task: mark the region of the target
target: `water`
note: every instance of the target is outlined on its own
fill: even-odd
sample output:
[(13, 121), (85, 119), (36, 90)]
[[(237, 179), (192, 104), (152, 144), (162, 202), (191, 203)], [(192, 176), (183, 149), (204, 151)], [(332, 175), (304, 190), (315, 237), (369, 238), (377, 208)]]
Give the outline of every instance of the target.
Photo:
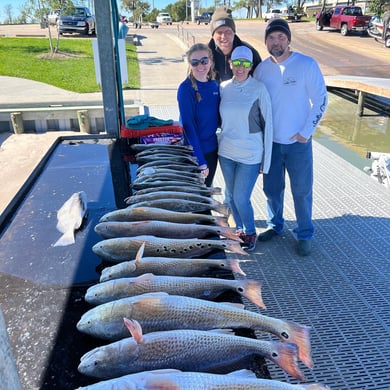
[(383, 114), (379, 114), (366, 108), (362, 117), (356, 116), (357, 104), (334, 94), (329, 92), (329, 105), (324, 117), (314, 136), (315, 140), (360, 169), (371, 165), (371, 161), (366, 158), (367, 151), (390, 153), (390, 118)]

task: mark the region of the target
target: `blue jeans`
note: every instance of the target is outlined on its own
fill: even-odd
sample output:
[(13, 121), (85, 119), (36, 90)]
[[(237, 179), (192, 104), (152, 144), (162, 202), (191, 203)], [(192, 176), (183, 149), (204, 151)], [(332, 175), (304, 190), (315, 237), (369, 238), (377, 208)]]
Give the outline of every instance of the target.
[(236, 224), (236, 229), (242, 229), (245, 234), (252, 234), (256, 232), (254, 218), (254, 213), (251, 201), (251, 195), (259, 173), (260, 164), (244, 164), (219, 156), (219, 160), (226, 187), (225, 193), (231, 209), (234, 220)]
[(311, 139), (306, 143), (300, 143), (296, 142), (288, 145), (283, 144), (273, 143), (271, 166), (268, 174), (265, 174), (263, 178), (263, 189), (267, 199), (267, 203), (268, 219), (267, 223), (268, 227), (272, 228), (279, 234), (283, 232), (284, 221), (283, 216), (283, 209), (285, 186), (285, 175), (287, 170), (290, 181), (291, 191), (294, 203), (297, 226), (294, 230), (298, 240), (310, 240), (314, 232), (314, 227), (312, 221), (312, 199), (313, 177), (313, 165), (312, 142)]

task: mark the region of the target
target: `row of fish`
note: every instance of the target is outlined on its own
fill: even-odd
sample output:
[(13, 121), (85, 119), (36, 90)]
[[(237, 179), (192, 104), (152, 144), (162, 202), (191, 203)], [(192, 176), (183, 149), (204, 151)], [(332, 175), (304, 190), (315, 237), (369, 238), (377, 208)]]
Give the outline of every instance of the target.
[[(108, 213), (101, 218), (94, 230), (104, 239), (93, 246), (93, 251), (104, 260), (113, 264), (103, 270), (99, 282), (87, 290), (85, 300), (93, 306), (80, 319), (77, 325), (79, 331), (109, 342), (82, 355), (78, 369), (82, 373), (102, 381), (81, 389), (267, 389), (327, 389), (319, 384), (292, 385), (274, 380), (256, 378), (252, 371), (243, 370), (252, 364), (255, 356), (265, 357), (299, 380), (304, 381), (305, 377), (298, 364), (298, 359), (309, 368), (313, 367), (310, 343), (310, 328), (294, 322), (274, 318), (244, 309), (244, 305), (235, 303), (218, 303), (213, 300), (226, 291), (232, 291), (262, 308), (266, 308), (261, 296), (261, 282), (249, 279), (229, 279), (206, 276), (209, 269), (221, 269), (245, 276), (239, 264), (246, 260), (208, 259), (200, 258), (216, 251), (227, 251), (247, 255), (241, 248), (239, 238), (227, 223), (228, 209), (211, 197), (218, 191), (205, 187), (190, 148), (185, 146), (149, 145), (132, 145), (137, 151), (137, 178), (131, 183), (136, 193), (126, 200), (130, 207)], [(277, 337), (280, 341), (271, 341), (235, 335), (233, 328), (261, 331)], [(223, 214), (219, 217), (199, 212), (212, 211)]]

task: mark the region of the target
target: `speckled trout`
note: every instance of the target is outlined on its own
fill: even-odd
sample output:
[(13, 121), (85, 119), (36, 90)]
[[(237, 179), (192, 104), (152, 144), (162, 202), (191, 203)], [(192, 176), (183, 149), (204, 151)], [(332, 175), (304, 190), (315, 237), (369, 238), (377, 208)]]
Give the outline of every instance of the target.
[(142, 235), (152, 235), (157, 237), (174, 238), (178, 238), (182, 239), (187, 238), (209, 238), (212, 236), (222, 236), (237, 241), (241, 241), (240, 237), (237, 234), (235, 228), (216, 226), (212, 225), (184, 224), (161, 221), (148, 220), (146, 221), (120, 222), (116, 221), (102, 222), (97, 224), (93, 230), (103, 238), (132, 237)]
[(126, 222), (136, 221), (153, 220), (179, 223), (212, 224), (220, 226), (228, 226), (226, 217), (201, 214), (171, 211), (159, 208), (143, 207), (137, 207), (133, 208), (128, 208), (115, 210), (104, 215), (100, 218), (100, 222), (115, 221), (128, 221)]
[(232, 272), (246, 276), (245, 272), (241, 268), (239, 263), (249, 261), (247, 260), (219, 259), (193, 259), (177, 258), (155, 257), (143, 257), (145, 244), (142, 244), (137, 253), (135, 260), (123, 262), (103, 269), (100, 278), (100, 282), (121, 278), (140, 276), (146, 273), (152, 273), (156, 275), (185, 276), (201, 276), (211, 269), (228, 270)]
[(218, 278), (166, 276), (149, 274), (145, 274), (134, 278), (123, 278), (99, 283), (89, 287), (85, 295), (85, 299), (89, 304), (98, 305), (107, 302), (123, 298), (151, 292), (165, 292), (169, 294), (177, 294), (211, 300), (217, 297), (224, 292), (231, 290), (236, 292), (240, 295), (245, 297), (261, 308), (265, 308), (261, 295), (261, 284), (258, 280), (245, 279), (235, 280)]
[(178, 258), (156, 257), (136, 257), (136, 259), (119, 263), (103, 269), (100, 278), (100, 282), (102, 282), (114, 279), (139, 276), (146, 273), (152, 273), (156, 275), (185, 276), (201, 276), (213, 269), (227, 270), (236, 273), (240, 274), (245, 276), (245, 272), (240, 268), (240, 263), (246, 260), (226, 259), (194, 259)]
[(244, 255), (249, 255), (241, 247), (239, 242), (227, 239), (222, 240), (220, 239), (173, 239), (142, 235), (134, 237), (123, 237), (107, 239), (101, 241), (95, 244), (92, 248), (93, 252), (105, 260), (116, 263), (135, 258), (137, 251), (144, 242), (145, 246), (144, 254), (148, 257), (158, 256), (163, 257), (173, 257), (194, 258), (203, 256), (215, 250), (226, 250)]
[(142, 371), (171, 368), (186, 371), (225, 373), (244, 368), (253, 361), (255, 356), (262, 356), (272, 361), (296, 379), (305, 380), (305, 376), (298, 366), (298, 348), (295, 344), (276, 341), (259, 340), (215, 331), (179, 330), (155, 332), (143, 335), (141, 327), (138, 322), (125, 319), (125, 323), (132, 336), (91, 350), (82, 356), (78, 369), (80, 373), (103, 379), (107, 379)]
[(216, 374), (201, 372), (186, 372), (178, 370), (164, 370), (143, 371), (139, 373), (126, 375), (121, 377), (102, 381), (85, 387), (81, 387), (76, 390), (200, 390), (216, 390), (220, 389), (227, 390), (330, 390), (329, 387), (319, 384), (314, 383), (300, 384), (290, 384), (282, 381), (258, 378), (252, 371), (244, 369), (225, 374)]
[(281, 340), (294, 343), (298, 346), (299, 357), (304, 364), (310, 368), (314, 367), (311, 356), (310, 328), (292, 321), (288, 321), (267, 316), (244, 309), (244, 305), (214, 302), (180, 295), (169, 295), (165, 293), (159, 292), (120, 299), (97, 306), (86, 312), (81, 318), (77, 325), (78, 330), (96, 337), (112, 341), (128, 337), (128, 332), (123, 322), (124, 317), (132, 318), (141, 324), (144, 333), (166, 330), (183, 329), (191, 329), (204, 330), (228, 328), (243, 328), (257, 330), (273, 334)]

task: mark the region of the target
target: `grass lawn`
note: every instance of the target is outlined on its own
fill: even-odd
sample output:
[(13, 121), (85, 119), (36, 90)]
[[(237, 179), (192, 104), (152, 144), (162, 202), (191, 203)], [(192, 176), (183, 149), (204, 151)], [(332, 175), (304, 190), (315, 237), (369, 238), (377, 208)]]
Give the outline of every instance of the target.
[[(48, 38), (16, 38), (0, 37), (0, 75), (29, 79), (45, 83), (70, 91), (81, 93), (95, 92), (102, 90), (96, 82), (92, 45), (91, 39), (68, 39), (60, 38), (59, 47), (59, 53), (51, 55), (50, 50), (50, 43)], [(123, 89), (139, 89), (139, 68), (137, 59), (136, 48), (133, 44), (126, 43), (126, 51), (129, 83), (123, 85)], [(57, 44), (54, 38), (53, 45)]]

